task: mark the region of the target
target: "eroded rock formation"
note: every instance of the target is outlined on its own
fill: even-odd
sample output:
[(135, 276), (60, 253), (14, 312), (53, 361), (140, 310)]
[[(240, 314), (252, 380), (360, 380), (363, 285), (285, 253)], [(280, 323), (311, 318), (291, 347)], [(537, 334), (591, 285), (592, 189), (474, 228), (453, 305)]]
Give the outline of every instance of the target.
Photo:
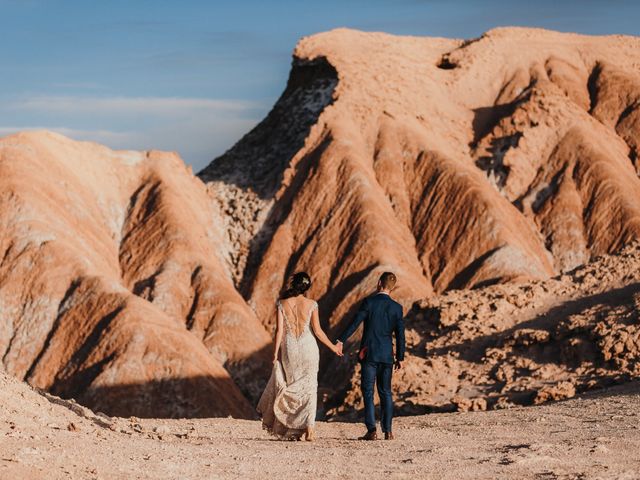
[[(0, 140), (0, 353), (5, 370), (40, 387), (111, 413), (165, 416), (252, 415), (251, 406), (266, 378), (274, 302), (288, 274), (306, 269), (315, 281), (309, 294), (319, 301), (321, 318), (330, 332), (340, 329), (362, 297), (371, 292), (381, 270), (394, 270), (401, 281), (395, 295), (408, 309), (418, 301), (407, 320), (412, 348), (406, 371), (397, 378), (407, 409), (478, 409), (563, 398), (603, 381), (636, 375), (635, 286), (623, 278), (636, 263), (622, 259), (616, 274), (603, 259), (577, 270), (602, 255), (616, 252), (640, 238), (640, 186), (638, 162), (640, 127), (640, 38), (618, 36), (592, 37), (530, 29), (503, 28), (469, 41), (408, 37), (338, 30), (302, 39), (296, 48), (287, 88), (265, 120), (195, 178), (174, 154), (119, 152), (45, 133), (21, 134)], [(348, 407), (358, 403), (352, 363), (326, 362), (323, 395), (346, 397)], [(577, 276), (591, 267), (599, 284), (585, 288)], [(580, 310), (545, 310), (569, 298)], [(588, 312), (583, 296), (608, 294)], [(622, 287), (599, 275), (615, 276)]]
[(197, 416), (220, 415), (253, 416), (252, 408), (241, 390), (250, 398), (256, 394), (265, 367), (263, 350), (270, 338), (233, 285), (222, 247), (220, 224), (209, 204), (206, 190), (176, 155), (158, 152), (116, 152), (95, 144), (75, 142), (55, 134), (45, 132), (18, 134), (0, 140), (0, 352), (4, 368), (10, 373), (63, 397), (71, 397), (106, 413), (145, 416)]
[[(640, 237), (640, 181), (637, 174), (639, 126), (640, 38), (618, 36), (594, 37), (532, 29), (499, 28), (471, 41), (396, 36), (339, 29), (302, 39), (295, 50), (293, 68), (287, 89), (266, 120), (200, 174), (226, 213), (230, 262), (236, 267), (236, 280), (264, 325), (273, 326), (273, 302), (287, 275), (297, 270), (307, 270), (316, 282), (311, 290), (330, 329), (339, 330), (362, 297), (372, 290), (381, 270), (393, 269), (401, 279), (396, 295), (408, 308), (414, 301), (445, 292), (497, 284), (539, 281), (571, 270), (603, 254), (612, 253)], [(446, 356), (435, 358), (426, 375), (456, 386), (459, 372), (449, 369)], [(324, 381), (328, 392), (352, 374), (349, 365), (333, 362)], [(493, 322), (494, 312), (485, 308), (471, 321), (481, 328)], [(539, 399), (566, 396), (572, 388), (555, 385)], [(567, 365), (558, 364), (548, 382), (561, 381)], [(464, 390), (457, 393), (463, 403), (475, 395)], [(413, 387), (406, 379), (399, 388)], [(455, 389), (442, 402), (448, 405)], [(452, 346), (443, 340), (443, 352)], [(439, 406), (430, 396), (425, 402)]]
[[(491, 286), (475, 290), (453, 291), (439, 297), (417, 303), (407, 317), (408, 353), (404, 368), (396, 374), (394, 385), (398, 407), (405, 413), (460, 410), (481, 410), (536, 404), (573, 397), (580, 392), (640, 377), (640, 244), (634, 243), (616, 255), (606, 255), (587, 265), (549, 280)], [(346, 390), (346, 400), (329, 413), (353, 415), (362, 405), (357, 371)]]
[(394, 269), (402, 280), (397, 294), (408, 306), (414, 300), (445, 291), (515, 281), (542, 279), (570, 270), (603, 253), (612, 252), (640, 236), (640, 181), (636, 173), (638, 135), (640, 40), (629, 36), (591, 37), (532, 29), (502, 28), (470, 41), (395, 36), (340, 29), (302, 39), (296, 48), (289, 86), (268, 117), (239, 143), (200, 174), (226, 213), (230, 261), (236, 268), (236, 278), (264, 325), (273, 324), (272, 306), (279, 287), (293, 270), (308, 270), (316, 282), (312, 290), (332, 328), (341, 322), (357, 300), (371, 290), (381, 269)]

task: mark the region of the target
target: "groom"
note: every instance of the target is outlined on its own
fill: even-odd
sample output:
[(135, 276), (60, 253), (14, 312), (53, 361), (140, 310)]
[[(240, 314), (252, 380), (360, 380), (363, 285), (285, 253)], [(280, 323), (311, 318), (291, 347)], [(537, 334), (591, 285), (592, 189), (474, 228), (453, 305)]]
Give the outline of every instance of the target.
[(368, 431), (360, 440), (377, 440), (376, 424), (374, 404), (374, 384), (376, 383), (381, 406), (381, 427), (387, 441), (394, 438), (392, 431), (393, 403), (391, 387), (391, 379), (394, 362), (392, 334), (395, 333), (397, 349), (395, 359), (395, 369), (401, 369), (405, 351), (405, 338), (402, 306), (391, 298), (390, 294), (396, 284), (396, 276), (390, 272), (386, 272), (381, 275), (377, 287), (377, 293), (369, 297), (365, 298), (351, 323), (338, 338), (337, 346), (341, 354), (345, 342), (356, 330), (360, 324), (365, 322), (358, 356), (361, 363), (361, 386), (364, 399), (365, 423)]

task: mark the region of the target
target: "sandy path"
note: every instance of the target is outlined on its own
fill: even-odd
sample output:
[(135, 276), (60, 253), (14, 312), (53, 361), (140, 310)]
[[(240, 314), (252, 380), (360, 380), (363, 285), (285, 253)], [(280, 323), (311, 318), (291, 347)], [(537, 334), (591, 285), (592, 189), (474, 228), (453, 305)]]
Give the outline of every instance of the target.
[(318, 428), (319, 439), (316, 443), (274, 441), (262, 432), (258, 422), (223, 419), (181, 420), (144, 420), (114, 419), (111, 428), (102, 427), (90, 419), (80, 417), (63, 406), (55, 405), (24, 387), (4, 403), (0, 425), (0, 478), (164, 478), (335, 478), (431, 478), (435, 479), (516, 478), (548, 479), (559, 478), (640, 478), (640, 382), (580, 398), (544, 406), (485, 412), (442, 414), (399, 418), (396, 423), (397, 441), (359, 442), (354, 439), (364, 430), (360, 424), (338, 423), (319, 423)]

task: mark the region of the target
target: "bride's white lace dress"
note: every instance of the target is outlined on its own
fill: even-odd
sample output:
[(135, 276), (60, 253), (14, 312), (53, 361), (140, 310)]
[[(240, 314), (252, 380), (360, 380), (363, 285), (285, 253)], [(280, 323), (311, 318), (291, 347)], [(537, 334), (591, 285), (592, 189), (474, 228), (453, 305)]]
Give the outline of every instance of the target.
[(285, 308), (280, 301), (276, 306), (282, 314), (284, 321), (284, 331), (281, 349), (281, 360), (275, 363), (270, 379), (258, 404), (257, 410), (262, 416), (263, 427), (272, 434), (281, 438), (298, 438), (306, 431), (307, 427), (313, 427), (315, 423), (317, 400), (317, 381), (319, 365), (319, 348), (310, 327), (312, 315), (318, 304), (314, 301), (308, 313), (298, 314), (296, 306)]

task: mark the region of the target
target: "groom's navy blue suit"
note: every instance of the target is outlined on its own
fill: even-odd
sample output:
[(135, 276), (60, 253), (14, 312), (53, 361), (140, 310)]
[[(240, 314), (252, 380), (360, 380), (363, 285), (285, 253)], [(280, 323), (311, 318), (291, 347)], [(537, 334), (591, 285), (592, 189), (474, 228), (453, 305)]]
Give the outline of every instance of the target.
[(356, 330), (360, 324), (364, 322), (364, 327), (360, 346), (361, 376), (361, 384), (365, 407), (365, 423), (369, 431), (375, 431), (376, 427), (374, 403), (374, 385), (376, 382), (381, 406), (381, 425), (383, 432), (392, 432), (393, 402), (391, 388), (391, 379), (394, 360), (392, 334), (396, 335), (396, 361), (403, 361), (405, 352), (405, 337), (402, 306), (384, 293), (378, 293), (364, 299), (353, 320), (337, 339), (344, 344)]

